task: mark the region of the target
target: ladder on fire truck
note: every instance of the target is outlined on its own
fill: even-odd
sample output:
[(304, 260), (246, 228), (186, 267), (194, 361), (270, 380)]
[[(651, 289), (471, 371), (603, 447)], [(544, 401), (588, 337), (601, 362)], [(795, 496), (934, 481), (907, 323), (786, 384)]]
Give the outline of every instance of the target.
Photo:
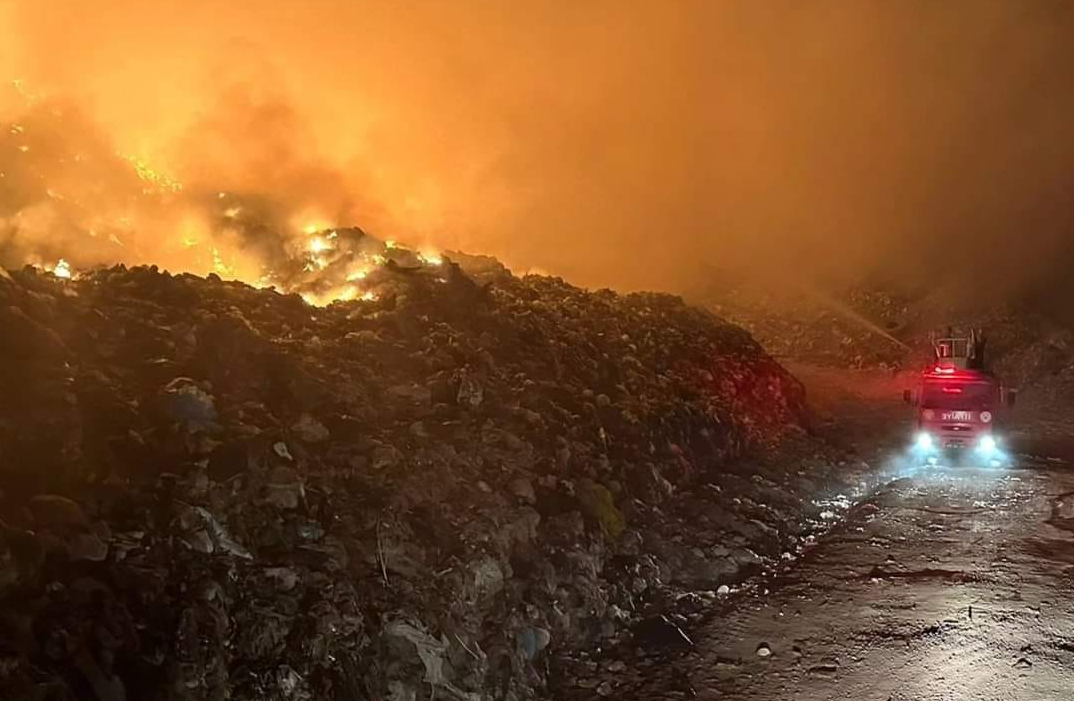
[(930, 333), (930, 341), (933, 347), (934, 361), (937, 367), (945, 367), (961, 369), (984, 369), (984, 355), (986, 340), (982, 330), (970, 330), (969, 334), (964, 336), (957, 335), (949, 326), (943, 334)]

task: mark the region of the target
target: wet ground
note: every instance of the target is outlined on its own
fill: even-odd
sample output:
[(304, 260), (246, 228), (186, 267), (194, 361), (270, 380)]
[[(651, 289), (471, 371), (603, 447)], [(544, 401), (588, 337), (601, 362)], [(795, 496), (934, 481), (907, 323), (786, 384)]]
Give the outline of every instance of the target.
[[(908, 464), (850, 511), (847, 518), (773, 579), (757, 582), (717, 604), (722, 610), (688, 631), (696, 646), (683, 654), (640, 655), (626, 664), (611, 663), (598, 694), (617, 699), (758, 699), (921, 701), (1074, 699), (1074, 475), (1067, 465), (1074, 443), (1063, 421), (1039, 422), (1030, 411), (1010, 428), (1015, 469), (917, 468)], [(837, 389), (841, 381), (826, 371), (806, 380), (830, 415), (831, 428), (853, 426), (846, 434), (877, 455), (896, 455), (905, 430), (894, 418), (903, 414), (884, 387), (897, 390), (897, 378), (875, 378), (876, 386)]]
[(1074, 520), (1074, 477), (1047, 467), (1012, 471), (937, 469), (891, 483), (854, 510), (855, 516), (820, 541), (812, 551), (765, 590), (747, 593), (732, 611), (691, 632), (698, 647), (689, 655), (649, 666), (634, 679), (624, 679), (611, 696), (618, 698), (841, 699), (917, 701), (948, 699), (1074, 699), (1074, 534), (1070, 529)]

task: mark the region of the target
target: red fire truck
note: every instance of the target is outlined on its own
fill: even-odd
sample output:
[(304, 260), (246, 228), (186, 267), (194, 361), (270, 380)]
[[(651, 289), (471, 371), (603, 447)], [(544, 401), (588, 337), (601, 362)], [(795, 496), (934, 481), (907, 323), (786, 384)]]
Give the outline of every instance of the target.
[(946, 462), (1000, 466), (1009, 463), (1009, 455), (1005, 448), (1001, 428), (1005, 410), (1014, 407), (1016, 392), (1003, 386), (987, 367), (984, 361), (985, 338), (980, 331), (971, 331), (967, 336), (957, 337), (949, 328), (945, 335), (932, 337), (933, 357), (921, 373), (916, 390), (905, 390), (903, 399), (915, 408), (916, 430), (912, 452), (922, 465)]

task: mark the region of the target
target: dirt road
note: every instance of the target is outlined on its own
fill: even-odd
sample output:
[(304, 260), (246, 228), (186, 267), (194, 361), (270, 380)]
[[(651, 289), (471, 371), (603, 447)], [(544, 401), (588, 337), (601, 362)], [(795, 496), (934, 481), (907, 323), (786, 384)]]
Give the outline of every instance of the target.
[(938, 469), (891, 483), (855, 511), (855, 517), (833, 532), (765, 593), (748, 594), (732, 612), (693, 632), (698, 649), (689, 656), (647, 668), (645, 675), (616, 689), (616, 698), (639, 698), (818, 699), (917, 701), (977, 699), (1071, 699), (1074, 693), (1074, 477), (1051, 469), (992, 471)]
[[(641, 660), (622, 672), (605, 695), (622, 699), (876, 700), (883, 701), (1042, 700), (1074, 698), (1074, 476), (1061, 458), (1074, 443), (1053, 425), (1035, 444), (1033, 416), (1014, 427), (1018, 468), (999, 470), (952, 468), (908, 469), (851, 511), (847, 521), (817, 541), (816, 546), (774, 580), (729, 602), (728, 610), (691, 632), (697, 647), (682, 657)], [(847, 387), (828, 371), (798, 372), (831, 416), (832, 427), (878, 453), (895, 451), (906, 430), (894, 430), (891, 420), (899, 414), (894, 377)]]

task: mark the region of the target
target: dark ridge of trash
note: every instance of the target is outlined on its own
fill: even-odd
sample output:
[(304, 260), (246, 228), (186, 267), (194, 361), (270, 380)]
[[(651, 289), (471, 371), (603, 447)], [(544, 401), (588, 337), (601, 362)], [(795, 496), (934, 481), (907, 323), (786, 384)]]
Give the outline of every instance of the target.
[(919, 370), (930, 354), (929, 334), (947, 328), (985, 330), (992, 369), (1008, 383), (1029, 392), (1026, 398), (1040, 405), (1068, 405), (1074, 390), (1074, 328), (1070, 320), (1050, 311), (1046, 302), (1036, 298), (998, 299), (983, 287), (976, 296), (953, 290), (938, 282), (937, 287), (907, 293), (878, 288), (853, 287), (826, 296), (799, 290), (781, 292), (747, 287), (698, 292), (690, 298), (749, 331), (770, 354), (779, 359), (842, 368), (894, 370)]
[(804, 390), (745, 331), (668, 295), (588, 292), (547, 276), (515, 277), (492, 259), (448, 254), (445, 272), (385, 275), (376, 299), (312, 307), (299, 298), (223, 280), (119, 266), (64, 280), (28, 268), (0, 278), (0, 699), (194, 700), (211, 699), (525, 699), (546, 695), (552, 656), (630, 638), (632, 629), (653, 640), (668, 634), (646, 622), (645, 604), (669, 586), (715, 588), (779, 557), (794, 538), (803, 499), (835, 471), (817, 455), (790, 468), (774, 457), (781, 445), (810, 448)]

